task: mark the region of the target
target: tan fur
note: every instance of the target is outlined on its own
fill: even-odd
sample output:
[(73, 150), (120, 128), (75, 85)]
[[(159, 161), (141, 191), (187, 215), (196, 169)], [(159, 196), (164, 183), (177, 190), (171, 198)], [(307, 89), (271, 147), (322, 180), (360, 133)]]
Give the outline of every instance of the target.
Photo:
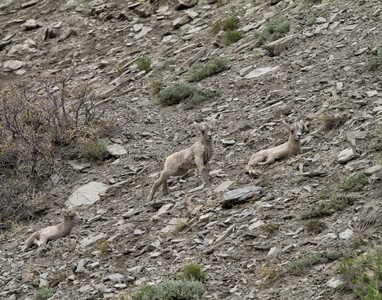
[(254, 167), (256, 165), (268, 165), (273, 163), (277, 160), (280, 160), (288, 158), (296, 154), (301, 152), (301, 137), (303, 132), (307, 130), (306, 124), (301, 120), (291, 125), (285, 123), (285, 124), (289, 130), (289, 140), (281, 145), (268, 149), (260, 151), (252, 155), (245, 169), (249, 174), (256, 174)]
[(45, 245), (49, 241), (58, 239), (65, 236), (70, 235), (71, 231), (74, 226), (80, 219), (79, 215), (71, 209), (65, 209), (62, 213), (63, 220), (59, 225), (49, 226), (38, 231), (33, 233), (27, 240), (23, 249), (25, 252), (29, 248), (34, 244), (38, 246)]
[(168, 193), (167, 184), (168, 178), (172, 176), (181, 176), (186, 174), (191, 169), (197, 168), (201, 175), (203, 184), (208, 185), (209, 183), (209, 162), (213, 157), (214, 153), (214, 149), (212, 137), (213, 128), (216, 122), (212, 121), (211, 122), (199, 124), (194, 121), (194, 125), (201, 133), (201, 139), (188, 148), (172, 154), (166, 159), (163, 170), (160, 177), (154, 182), (147, 200), (152, 202), (155, 192), (161, 184), (164, 196)]

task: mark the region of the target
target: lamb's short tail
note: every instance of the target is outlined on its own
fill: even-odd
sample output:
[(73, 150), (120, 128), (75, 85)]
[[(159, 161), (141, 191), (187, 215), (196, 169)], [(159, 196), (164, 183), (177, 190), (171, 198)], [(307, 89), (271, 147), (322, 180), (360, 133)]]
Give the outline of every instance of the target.
[(35, 240), (39, 240), (40, 236), (39, 232), (36, 232), (32, 234), (26, 241), (24, 246), (23, 251), (25, 251), (29, 248), (31, 247)]

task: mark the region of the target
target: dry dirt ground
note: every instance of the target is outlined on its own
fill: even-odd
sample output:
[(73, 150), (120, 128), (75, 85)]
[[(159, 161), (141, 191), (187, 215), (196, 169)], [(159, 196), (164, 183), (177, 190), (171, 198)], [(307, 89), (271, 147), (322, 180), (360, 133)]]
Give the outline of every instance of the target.
[[(52, 76), (72, 67), (80, 80), (90, 80), (96, 90), (109, 103), (108, 114), (116, 118), (119, 129), (112, 138), (119, 139), (128, 153), (76, 173), (68, 164), (62, 165), (60, 182), (51, 185), (50, 192), (55, 199), (44, 216), (17, 225), (0, 233), (0, 299), (31, 299), (43, 286), (51, 290), (53, 299), (116, 299), (140, 288), (144, 283), (155, 284), (171, 278), (189, 262), (200, 263), (208, 272), (204, 297), (210, 299), (355, 299), (351, 291), (331, 288), (327, 283), (340, 278), (338, 269), (341, 259), (309, 267), (296, 274), (288, 272), (276, 278), (289, 263), (319, 251), (351, 253), (357, 236), (367, 242), (355, 251), (361, 254), (380, 244), (381, 228), (378, 222), (363, 232), (357, 229), (363, 211), (369, 206), (378, 211), (381, 198), (381, 173), (368, 173), (368, 184), (356, 196), (355, 202), (327, 216), (315, 220), (322, 223), (322, 232), (310, 233), (300, 216), (315, 202), (330, 201), (328, 194), (341, 192), (340, 185), (350, 176), (381, 164), (381, 154), (373, 149), (382, 126), (382, 89), (380, 72), (366, 70), (365, 65), (382, 41), (381, 1), (329, 1), (322, 3), (305, 0), (282, 0), (272, 6), (269, 1), (201, 1), (190, 9), (176, 10), (173, 2), (145, 3), (151, 11), (147, 17), (140, 15), (134, 1), (90, 1), (30, 1), (2, 0), (0, 4), (0, 38), (3, 42), (12, 41), (0, 49), (0, 88), (18, 80), (32, 80), (42, 75)], [(152, 69), (165, 63), (161, 76), (165, 85), (188, 81), (189, 59), (198, 54), (201, 63), (219, 55), (230, 60), (230, 69), (194, 84), (220, 91), (219, 97), (187, 111), (180, 106), (161, 107), (148, 86), (154, 72), (138, 71), (134, 62), (137, 58), (148, 57), (152, 60)], [(217, 121), (214, 137), (216, 154), (211, 164), (211, 188), (199, 188), (202, 178), (193, 170), (184, 178), (171, 180), (167, 197), (158, 191), (154, 199), (167, 204), (159, 212), (146, 203), (146, 199), (152, 183), (162, 168), (165, 157), (192, 144), (199, 138), (192, 124), (214, 117)], [(60, 222), (59, 211), (74, 189), (91, 181), (99, 181), (108, 185), (123, 183), (112, 188), (93, 206), (77, 210), (88, 221), (74, 228), (71, 236), (49, 243), (45, 249), (22, 253), (21, 245), (32, 231)], [(304, 152), (289, 159), (258, 169), (259, 177), (253, 178), (244, 173), (244, 166), (255, 151), (282, 143), (288, 138), (282, 122), (301, 120), (308, 124), (309, 130), (304, 136)], [(279, 56), (271, 56), (263, 49), (252, 49), (262, 25), (276, 14), (284, 15), (290, 22), (290, 34), (297, 34), (295, 39)], [(229, 190), (255, 185), (263, 188), (262, 196), (231, 208), (223, 208), (220, 202), (225, 192), (216, 192), (215, 187), (232, 180)], [(241, 40), (228, 46), (220, 43), (221, 32), (216, 35), (212, 31), (215, 21), (229, 18), (234, 12), (239, 19), (239, 31), (244, 32)], [(81, 247), (83, 239), (101, 234), (108, 239), (108, 249), (101, 254), (95, 246)], [(279, 67), (273, 71), (255, 78), (245, 78), (247, 66), (251, 70), (258, 68)], [(324, 120), (335, 116), (343, 117), (345, 121), (333, 129), (325, 131)], [(350, 148), (355, 155), (341, 165), (338, 161), (340, 152)], [(173, 20), (191, 14), (186, 25), (174, 29)], [(7, 68), (9, 59), (24, 63), (13, 71)], [(24, 30), (25, 21), (35, 19), (38, 28)], [(45, 32), (57, 27), (57, 36), (45, 39)]]

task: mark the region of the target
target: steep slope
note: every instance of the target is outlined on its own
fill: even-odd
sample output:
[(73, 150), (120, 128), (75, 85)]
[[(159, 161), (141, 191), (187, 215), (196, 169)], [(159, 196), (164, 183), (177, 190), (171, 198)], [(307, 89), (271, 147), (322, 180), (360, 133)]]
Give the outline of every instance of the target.
[[(173, 3), (146, 4), (147, 12), (131, 1), (35, 1), (26, 4), (21, 1), (8, 1), (0, 5), (1, 40), (1, 88), (10, 83), (55, 74), (72, 67), (80, 79), (89, 80), (109, 105), (108, 113), (116, 118), (119, 129), (113, 138), (121, 140), (127, 154), (76, 173), (67, 163), (60, 171), (65, 177), (57, 184), (51, 183), (50, 193), (55, 197), (50, 212), (43, 217), (2, 232), (0, 250), (2, 261), (0, 272), (1, 297), (5, 299), (29, 299), (45, 286), (53, 292), (53, 299), (91, 299), (116, 298), (138, 289), (145, 283), (154, 284), (173, 277), (187, 262), (201, 263), (208, 272), (205, 297), (211, 299), (317, 299), (355, 298), (350, 291), (332, 289), (327, 282), (339, 279), (337, 253), (350, 254), (358, 237), (366, 243), (355, 250), (360, 254), (380, 244), (381, 228), (377, 222), (359, 231), (360, 218), (370, 206), (378, 213), (381, 187), (381, 173), (365, 170), (381, 164), (381, 153), (374, 150), (382, 120), (381, 74), (364, 68), (370, 57), (376, 53), (381, 40), (381, 3), (370, 1), (334, 1), (318, 4), (307, 1), (280, 1), (273, 6), (267, 1), (201, 1), (190, 9), (175, 11)], [(213, 117), (218, 121), (215, 138), (216, 153), (212, 167), (210, 190), (200, 188), (200, 175), (194, 170), (183, 178), (170, 181), (170, 195), (164, 196), (158, 190), (155, 200), (165, 204), (159, 212), (145, 202), (152, 183), (162, 169), (164, 160), (172, 152), (183, 149), (198, 139), (191, 123)], [(22, 253), (20, 245), (32, 231), (59, 222), (59, 210), (73, 191), (89, 181), (99, 181), (112, 186), (96, 205), (78, 210), (88, 221), (74, 229), (71, 237), (52, 242), (44, 249)], [(220, 91), (219, 97), (186, 111), (180, 106), (160, 107), (148, 84), (158, 73), (165, 86), (189, 80), (188, 70), (193, 62), (205, 62), (219, 55), (230, 60), (230, 69), (192, 84)], [(253, 152), (283, 143), (288, 138), (281, 121), (293, 121), (304, 119), (308, 124), (303, 153), (284, 161), (259, 168), (259, 177), (253, 178), (244, 173), (244, 167)], [(276, 57), (261, 48), (252, 49), (267, 21), (279, 15), (287, 18), (290, 24), (288, 35), (296, 34), (295, 39)], [(248, 186), (262, 186), (262, 195), (232, 208), (224, 208), (220, 202), (225, 192), (214, 189), (225, 182), (231, 190)], [(340, 187), (349, 177), (362, 172), (368, 173), (368, 184), (343, 205), (333, 205), (335, 195), (349, 194)], [(238, 30), (244, 35), (238, 42), (228, 45), (222, 44), (223, 29), (216, 34), (212, 30), (216, 21), (228, 19), (234, 13), (238, 18)], [(291, 267), (290, 263), (324, 251), (334, 258), (300, 269)], [(322, 203), (328, 211), (325, 216), (300, 218), (316, 203)], [(148, 56), (152, 61), (151, 72), (138, 71), (135, 60)], [(339, 153), (349, 148), (355, 154), (339, 164)], [(252, 78), (252, 70), (273, 67), (274, 71)], [(34, 18), (39, 26), (24, 31), (23, 23)], [(188, 23), (179, 27), (172, 22), (186, 14)], [(108, 243), (86, 244), (86, 238), (96, 237)]]

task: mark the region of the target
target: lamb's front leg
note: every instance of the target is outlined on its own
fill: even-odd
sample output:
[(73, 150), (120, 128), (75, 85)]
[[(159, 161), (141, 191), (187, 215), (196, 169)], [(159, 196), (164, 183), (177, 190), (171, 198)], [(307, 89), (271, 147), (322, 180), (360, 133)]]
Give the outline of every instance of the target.
[(209, 169), (208, 164), (205, 165), (202, 158), (197, 157), (196, 159), (195, 157), (195, 163), (197, 167), (202, 178), (202, 180), (203, 184), (208, 185), (210, 184), (209, 179)]

